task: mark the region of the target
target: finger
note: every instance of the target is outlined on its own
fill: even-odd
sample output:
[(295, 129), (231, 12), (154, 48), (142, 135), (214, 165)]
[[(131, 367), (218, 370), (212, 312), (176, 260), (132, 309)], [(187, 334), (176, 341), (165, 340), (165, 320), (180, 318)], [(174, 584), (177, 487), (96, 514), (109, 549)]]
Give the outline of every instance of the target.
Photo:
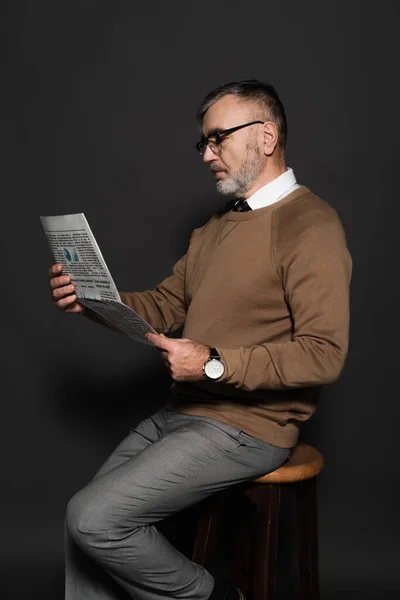
[(65, 309), (64, 308), (63, 312), (68, 313), (76, 313), (80, 314), (84, 313), (85, 307), (82, 305), (77, 301), (75, 301), (75, 302)]
[(52, 277), (61, 273), (62, 271), (62, 265), (60, 264), (54, 264), (49, 270), (49, 276)]
[(66, 310), (67, 308), (71, 308), (74, 303), (75, 303), (77, 298), (76, 294), (72, 294), (55, 301), (55, 303), (56, 307), (62, 310)]
[(65, 285), (67, 285), (71, 283), (71, 278), (67, 275), (66, 275), (58, 277), (54, 277), (50, 279), (50, 288), (54, 290), (55, 289)]
[(147, 335), (146, 333), (146, 338), (156, 347), (160, 349), (168, 351), (172, 348), (174, 344), (174, 340), (169, 339), (164, 336), (158, 334), (148, 333)]
[(171, 364), (167, 357), (163, 359), (163, 361), (166, 368), (170, 375), (172, 374), (171, 365)]
[(69, 284), (69, 285), (61, 287), (54, 289), (51, 293), (53, 300), (56, 301), (66, 296), (68, 296), (72, 294), (75, 294), (75, 287), (73, 284)]

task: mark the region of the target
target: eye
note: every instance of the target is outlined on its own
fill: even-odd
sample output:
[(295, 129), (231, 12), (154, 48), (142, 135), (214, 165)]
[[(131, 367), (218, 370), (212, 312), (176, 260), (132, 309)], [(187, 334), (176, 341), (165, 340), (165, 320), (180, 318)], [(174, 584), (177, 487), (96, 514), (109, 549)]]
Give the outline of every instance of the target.
[(223, 138), (224, 137), (222, 132), (214, 132), (209, 136), (208, 140), (210, 143), (210, 141), (218, 145), (220, 144)]

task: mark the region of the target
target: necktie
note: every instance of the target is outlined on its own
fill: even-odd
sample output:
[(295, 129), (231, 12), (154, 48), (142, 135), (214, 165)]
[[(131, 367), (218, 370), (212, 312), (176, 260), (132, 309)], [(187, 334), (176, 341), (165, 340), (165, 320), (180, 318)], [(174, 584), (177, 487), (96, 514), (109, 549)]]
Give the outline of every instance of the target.
[(236, 212), (245, 212), (251, 210), (252, 210), (245, 199), (241, 199), (237, 201), (232, 210)]

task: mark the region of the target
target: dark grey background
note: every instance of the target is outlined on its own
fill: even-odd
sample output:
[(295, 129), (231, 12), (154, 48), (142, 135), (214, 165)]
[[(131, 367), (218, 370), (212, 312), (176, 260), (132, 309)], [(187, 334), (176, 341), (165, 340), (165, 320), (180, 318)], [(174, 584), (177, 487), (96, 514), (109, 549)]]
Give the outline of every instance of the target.
[[(271, 81), (283, 98), (289, 122), (288, 161), (299, 179), (339, 211), (354, 261), (350, 352), (341, 379), (324, 391), (318, 412), (303, 430), (302, 439), (318, 446), (327, 460), (319, 481), (320, 553), (322, 598), (397, 598), (400, 591), (399, 558), (398, 426), (399, 422), (397, 324), (398, 270), (397, 173), (399, 162), (398, 15), (397, 2), (246, 2), (236, 6), (230, 2), (81, 2), (46, 1), (1, 3), (3, 52), (1, 129), (2, 155), (1, 196), (2, 440), (1, 487), (2, 517), (0, 596), (4, 598), (63, 598), (63, 513), (69, 497), (86, 482), (132, 425), (161, 404), (170, 383), (157, 352), (73, 315), (62, 315), (50, 304), (46, 271), (52, 262), (38, 216), (84, 211), (120, 290), (150, 289), (169, 273), (173, 264), (185, 250), (191, 228), (202, 224), (221, 202), (211, 176), (194, 150), (198, 135), (194, 114), (207, 91), (228, 81), (252, 77)], [(284, 596), (288, 598), (294, 585), (290, 549), (283, 543)], [(290, 537), (289, 515), (282, 535)]]

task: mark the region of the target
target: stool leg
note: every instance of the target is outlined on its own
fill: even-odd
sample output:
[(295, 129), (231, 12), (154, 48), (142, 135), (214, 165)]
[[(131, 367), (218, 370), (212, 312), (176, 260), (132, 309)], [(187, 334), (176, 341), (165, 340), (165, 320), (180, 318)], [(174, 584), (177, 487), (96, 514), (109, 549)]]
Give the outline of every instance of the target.
[(241, 502), (236, 507), (236, 515), (233, 519), (233, 525), (235, 533), (234, 546), (235, 544), (235, 561), (234, 565), (235, 579), (235, 584), (242, 592), (248, 600), (250, 599), (252, 563), (251, 550), (252, 539), (251, 532), (251, 520), (252, 514), (251, 510), (252, 504), (244, 493), (240, 495)]
[(192, 561), (203, 566), (209, 571), (211, 567), (215, 556), (220, 519), (221, 508), (219, 499), (215, 497), (211, 497), (203, 502), (199, 508), (200, 514), (198, 519), (192, 555)]
[(297, 507), (299, 567), (300, 600), (319, 600), (320, 596), (319, 587), (318, 554), (318, 530), (317, 499), (316, 478), (301, 482), (296, 484), (296, 499)]
[(281, 486), (277, 484), (261, 484), (255, 485), (249, 489), (249, 495), (256, 506), (256, 510), (253, 518), (252, 531), (253, 549), (252, 547), (253, 559), (253, 570), (252, 593), (251, 600), (275, 600), (276, 596), (276, 580), (279, 522), (279, 515), (281, 491)]

